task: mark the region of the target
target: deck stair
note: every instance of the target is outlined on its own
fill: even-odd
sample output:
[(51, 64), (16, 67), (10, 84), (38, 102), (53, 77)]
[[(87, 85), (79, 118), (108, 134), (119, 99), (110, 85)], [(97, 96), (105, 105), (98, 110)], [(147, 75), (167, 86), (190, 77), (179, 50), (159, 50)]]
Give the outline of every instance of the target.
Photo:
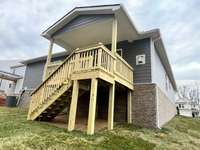
[(43, 82), (31, 95), (31, 101), (27, 120), (47, 120), (47, 121), (52, 119), (65, 109), (69, 109), (70, 103), (71, 105), (73, 81), (79, 80), (79, 92), (78, 96), (80, 96), (85, 92), (91, 89), (84, 81), (95, 78), (98, 78), (111, 83), (118, 82), (125, 86), (126, 86), (130, 89), (133, 89), (133, 69), (125, 60), (115, 53), (113, 53), (102, 44), (98, 44), (96, 45), (75, 50), (54, 70)]
[(73, 70), (74, 66), (73, 62), (74, 58), (74, 52), (69, 56), (68, 56), (62, 64), (44, 81), (31, 95), (31, 102), (28, 115), (28, 120), (51, 120), (67, 106), (69, 105), (70, 101), (72, 85), (72, 82), (70, 78), (71, 73)]

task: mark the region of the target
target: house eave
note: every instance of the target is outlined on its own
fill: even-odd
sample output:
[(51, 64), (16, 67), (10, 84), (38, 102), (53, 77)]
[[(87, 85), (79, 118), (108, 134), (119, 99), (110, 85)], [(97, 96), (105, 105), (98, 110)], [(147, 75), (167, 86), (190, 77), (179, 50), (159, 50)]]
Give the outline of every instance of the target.
[[(25, 65), (27, 65), (33, 63), (40, 62), (41, 61), (45, 61), (47, 57), (47, 55), (43, 56), (42, 56), (30, 59), (29, 59), (19, 62)], [(69, 53), (69, 51), (65, 51), (63, 52), (59, 52), (52, 55), (52, 58), (62, 57), (63, 56), (67, 56)]]
[(62, 17), (56, 22), (43, 32), (42, 32), (41, 36), (42, 36), (48, 39), (51, 39), (51, 35), (55, 32), (61, 28), (66, 24), (77, 16), (81, 14), (114, 14), (114, 11), (118, 10), (121, 6), (120, 4), (115, 4), (111, 5), (105, 5), (93, 6), (77, 7), (76, 7), (70, 11), (65, 15)]
[(168, 57), (165, 46), (164, 45), (160, 31), (161, 30), (155, 30), (154, 32), (156, 33), (152, 34), (152, 39), (154, 42), (154, 44), (156, 48), (156, 50), (164, 67), (169, 78), (169, 80), (170, 80), (175, 91), (177, 92), (177, 87), (176, 83), (172, 70)]

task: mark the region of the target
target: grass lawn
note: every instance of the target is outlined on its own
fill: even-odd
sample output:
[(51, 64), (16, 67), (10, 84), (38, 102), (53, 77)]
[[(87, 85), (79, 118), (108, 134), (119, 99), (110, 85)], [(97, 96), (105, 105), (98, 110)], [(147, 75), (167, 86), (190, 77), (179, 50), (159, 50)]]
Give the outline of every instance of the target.
[(17, 149), (21, 150), (25, 149), (29, 150), (36, 149), (38, 150), (43, 149), (55, 150), (56, 149), (61, 150), (68, 149), (66, 150), (75, 149), (100, 149), (98, 150), (107, 149), (111, 150), (117, 149), (121, 149), (128, 150), (126, 149), (137, 150), (145, 150), (158, 149), (156, 150), (166, 149), (173, 150), (178, 149), (191, 150), (189, 149), (200, 150), (200, 119), (195, 119), (183, 117), (176, 117), (171, 121), (161, 130), (153, 130), (142, 128), (137, 128), (132, 125), (119, 124), (115, 125), (115, 129), (112, 131), (107, 131), (105, 130), (97, 132), (94, 136), (89, 136), (84, 133), (79, 131), (69, 132), (65, 129), (58, 128), (43, 122), (30, 121), (26, 121), (27, 112), (23, 110), (14, 108), (8, 108), (0, 107), (0, 149), (6, 150)]

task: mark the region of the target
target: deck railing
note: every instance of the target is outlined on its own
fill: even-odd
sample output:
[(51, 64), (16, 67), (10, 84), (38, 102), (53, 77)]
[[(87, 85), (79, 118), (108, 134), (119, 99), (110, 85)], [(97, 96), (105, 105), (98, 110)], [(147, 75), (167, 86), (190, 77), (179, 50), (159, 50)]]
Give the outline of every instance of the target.
[[(69, 81), (70, 83), (70, 76), (74, 69), (74, 61), (75, 57), (73, 52), (71, 55), (67, 57), (67, 58), (52, 74), (32, 93), (31, 102), (29, 110), (29, 114), (32, 113), (39, 107), (49, 99), (63, 84), (68, 84)], [(31, 115), (27, 115), (29, 116)]]
[(62, 61), (54, 61), (56, 62), (51, 62), (47, 67), (47, 74), (46, 72), (47, 77), (45, 78), (47, 78), (59, 67), (62, 63)]
[(71, 81), (70, 77), (72, 73), (77, 73), (83, 71), (88, 71), (96, 69), (103, 69), (104, 71), (113, 75), (117, 75), (121, 78), (131, 83), (133, 82), (133, 70), (131, 66), (120, 56), (116, 53), (117, 54), (114, 54), (102, 44), (99, 44), (94, 46), (86, 48), (81, 49), (77, 49), (71, 53), (71, 55), (66, 58), (60, 66), (55, 65), (57, 69), (55, 69), (49, 70), (49, 75), (45, 81), (32, 93), (32, 97), (31, 104), (29, 109), (29, 113), (33, 112), (50, 98), (63, 84), (67, 84)]
[(113, 54), (104, 46), (103, 45), (99, 45), (99, 46), (86, 49), (77, 50), (75, 53), (75, 66), (76, 66), (74, 71), (77, 72), (86, 70), (90, 70), (100, 68), (105, 70), (106, 72), (113, 73), (114, 64), (115, 58)]
[(120, 56), (116, 53), (116, 74), (121, 77), (125, 80), (131, 83), (133, 83), (133, 68)]

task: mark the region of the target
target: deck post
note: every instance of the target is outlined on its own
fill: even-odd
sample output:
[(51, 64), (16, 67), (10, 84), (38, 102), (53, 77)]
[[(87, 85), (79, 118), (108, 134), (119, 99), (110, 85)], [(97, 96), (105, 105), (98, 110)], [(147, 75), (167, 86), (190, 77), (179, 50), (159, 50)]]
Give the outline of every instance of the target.
[(79, 84), (78, 80), (74, 80), (73, 83), (72, 99), (71, 101), (70, 108), (68, 123), (68, 131), (70, 131), (74, 130), (75, 126), (76, 115), (77, 109), (78, 98), (79, 90)]
[(112, 28), (112, 52), (115, 53), (117, 48), (117, 19), (115, 18), (113, 19)]
[(113, 129), (114, 119), (114, 106), (115, 92), (115, 83), (111, 85), (110, 84), (109, 91), (109, 99), (108, 114), (108, 130), (112, 130)]
[(133, 123), (132, 122), (132, 91), (130, 90), (128, 91), (127, 102), (127, 119), (129, 124)]
[(94, 77), (91, 81), (90, 97), (89, 108), (88, 123), (87, 130), (87, 134), (91, 135), (94, 134), (95, 120), (96, 106), (97, 96), (97, 92), (98, 80), (95, 78)]
[[(117, 21), (116, 16), (113, 20), (112, 25), (112, 45), (111, 49), (113, 54), (115, 54), (117, 50)], [(116, 60), (114, 60), (114, 64), (113, 69), (114, 73), (116, 70)]]
[(50, 42), (48, 53), (46, 62), (43, 74), (43, 81), (46, 79), (47, 75), (48, 64), (49, 65), (51, 63), (52, 53), (54, 41), (55, 40), (51, 39)]

